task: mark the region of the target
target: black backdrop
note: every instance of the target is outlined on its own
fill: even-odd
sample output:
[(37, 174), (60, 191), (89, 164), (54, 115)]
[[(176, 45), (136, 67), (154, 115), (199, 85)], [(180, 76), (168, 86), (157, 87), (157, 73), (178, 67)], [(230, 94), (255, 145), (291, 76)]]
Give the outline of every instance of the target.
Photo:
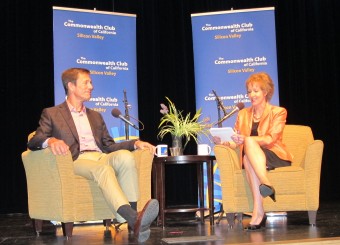
[[(194, 72), (190, 14), (194, 13), (265, 7), (275, 7), (276, 19), (280, 104), (288, 109), (288, 123), (308, 125), (312, 127), (315, 138), (324, 140), (325, 146), (321, 182), (321, 200), (337, 201), (340, 197), (340, 192), (336, 189), (340, 175), (339, 154), (336, 153), (340, 146), (339, 118), (340, 114), (339, 101), (339, 23), (335, 17), (340, 5), (338, 0), (288, 0), (282, 1), (258, 0), (131, 0), (76, 0), (33, 1), (5, 0), (1, 3), (1, 46), (2, 74), (0, 88), (3, 112), (1, 118), (3, 128), (1, 140), (0, 187), (1, 192), (0, 213), (27, 212), (27, 203), (26, 180), (20, 154), (25, 150), (28, 133), (36, 129), (41, 110), (54, 104), (53, 85), (53, 51), (52, 6), (132, 13), (137, 15), (137, 43), (139, 110), (140, 119), (145, 125), (145, 130), (141, 132), (141, 138), (155, 144), (161, 143), (156, 137), (160, 117), (159, 104), (165, 102), (164, 96), (168, 96), (178, 107), (186, 112), (195, 112), (195, 95)], [(189, 168), (178, 171), (169, 171), (168, 179), (171, 186), (168, 191), (170, 203), (180, 198), (184, 202), (195, 202), (195, 184), (194, 171)], [(186, 150), (186, 154), (195, 153), (195, 144), (191, 143)], [(170, 138), (165, 138), (163, 143), (170, 143)]]

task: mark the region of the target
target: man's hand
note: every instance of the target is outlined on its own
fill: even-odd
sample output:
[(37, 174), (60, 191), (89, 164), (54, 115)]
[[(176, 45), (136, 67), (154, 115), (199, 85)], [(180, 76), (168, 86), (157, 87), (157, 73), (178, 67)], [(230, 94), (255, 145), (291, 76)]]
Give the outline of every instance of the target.
[(57, 139), (53, 137), (49, 139), (47, 143), (51, 150), (54, 155), (66, 155), (69, 149), (69, 146), (62, 140)]
[(145, 148), (149, 149), (150, 153), (155, 154), (156, 148), (156, 147), (147, 142), (142, 141), (138, 140), (135, 143), (135, 148), (140, 149), (145, 149)]

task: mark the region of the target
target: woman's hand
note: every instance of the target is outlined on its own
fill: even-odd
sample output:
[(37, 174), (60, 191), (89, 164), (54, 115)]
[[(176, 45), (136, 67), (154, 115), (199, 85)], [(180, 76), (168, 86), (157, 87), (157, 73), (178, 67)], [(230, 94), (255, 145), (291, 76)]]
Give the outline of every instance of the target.
[(240, 145), (244, 143), (245, 136), (240, 134), (235, 134), (231, 136), (232, 140), (237, 144), (235, 145)]
[(213, 136), (212, 140), (214, 144), (221, 144), (221, 138), (217, 136)]
[(226, 141), (227, 142), (222, 142), (220, 137), (216, 136), (213, 136), (213, 142), (216, 144), (218, 144), (230, 147), (230, 142)]

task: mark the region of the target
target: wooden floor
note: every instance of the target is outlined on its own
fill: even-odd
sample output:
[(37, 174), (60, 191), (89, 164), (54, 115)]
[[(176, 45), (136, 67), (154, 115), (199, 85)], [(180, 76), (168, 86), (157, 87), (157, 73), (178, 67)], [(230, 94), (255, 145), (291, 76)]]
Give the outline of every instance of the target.
[[(167, 219), (167, 225), (165, 229), (158, 227), (154, 223), (151, 229), (151, 237), (143, 244), (168, 244), (161, 239), (169, 238), (186, 239), (212, 239), (215, 241), (210, 241), (194, 242), (190, 240), (187, 242), (181, 242), (176, 244), (198, 244), (202, 245), (209, 244), (213, 245), (236, 244), (293, 244), (340, 244), (340, 202), (336, 203), (321, 203), (317, 218), (317, 226), (309, 226), (307, 212), (288, 212), (287, 215), (268, 217), (266, 229), (256, 232), (247, 232), (243, 231), (242, 225), (249, 223), (249, 216), (245, 216), (242, 223), (237, 223), (231, 230), (226, 219), (222, 219), (220, 223), (211, 227), (207, 218), (204, 225), (196, 220), (194, 215), (182, 214), (175, 214)], [(0, 216), (0, 244), (35, 244), (33, 245), (53, 244), (138, 244), (128, 232), (126, 225), (121, 225), (121, 231), (117, 232), (113, 226), (109, 232), (105, 232), (105, 227), (100, 224), (79, 224), (74, 227), (72, 239), (66, 240), (62, 234), (61, 227), (48, 221), (44, 222), (44, 232), (37, 238), (33, 232), (30, 219), (27, 214), (4, 214)]]

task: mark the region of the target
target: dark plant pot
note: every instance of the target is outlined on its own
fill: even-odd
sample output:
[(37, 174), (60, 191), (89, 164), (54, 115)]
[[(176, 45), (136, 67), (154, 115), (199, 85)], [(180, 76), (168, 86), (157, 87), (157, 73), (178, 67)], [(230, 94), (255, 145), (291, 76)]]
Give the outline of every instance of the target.
[[(177, 148), (176, 150), (172, 149), (170, 149), (170, 153), (171, 152), (173, 156), (183, 155), (183, 137), (177, 136), (172, 136), (172, 148)], [(175, 152), (174, 154), (172, 153)]]

